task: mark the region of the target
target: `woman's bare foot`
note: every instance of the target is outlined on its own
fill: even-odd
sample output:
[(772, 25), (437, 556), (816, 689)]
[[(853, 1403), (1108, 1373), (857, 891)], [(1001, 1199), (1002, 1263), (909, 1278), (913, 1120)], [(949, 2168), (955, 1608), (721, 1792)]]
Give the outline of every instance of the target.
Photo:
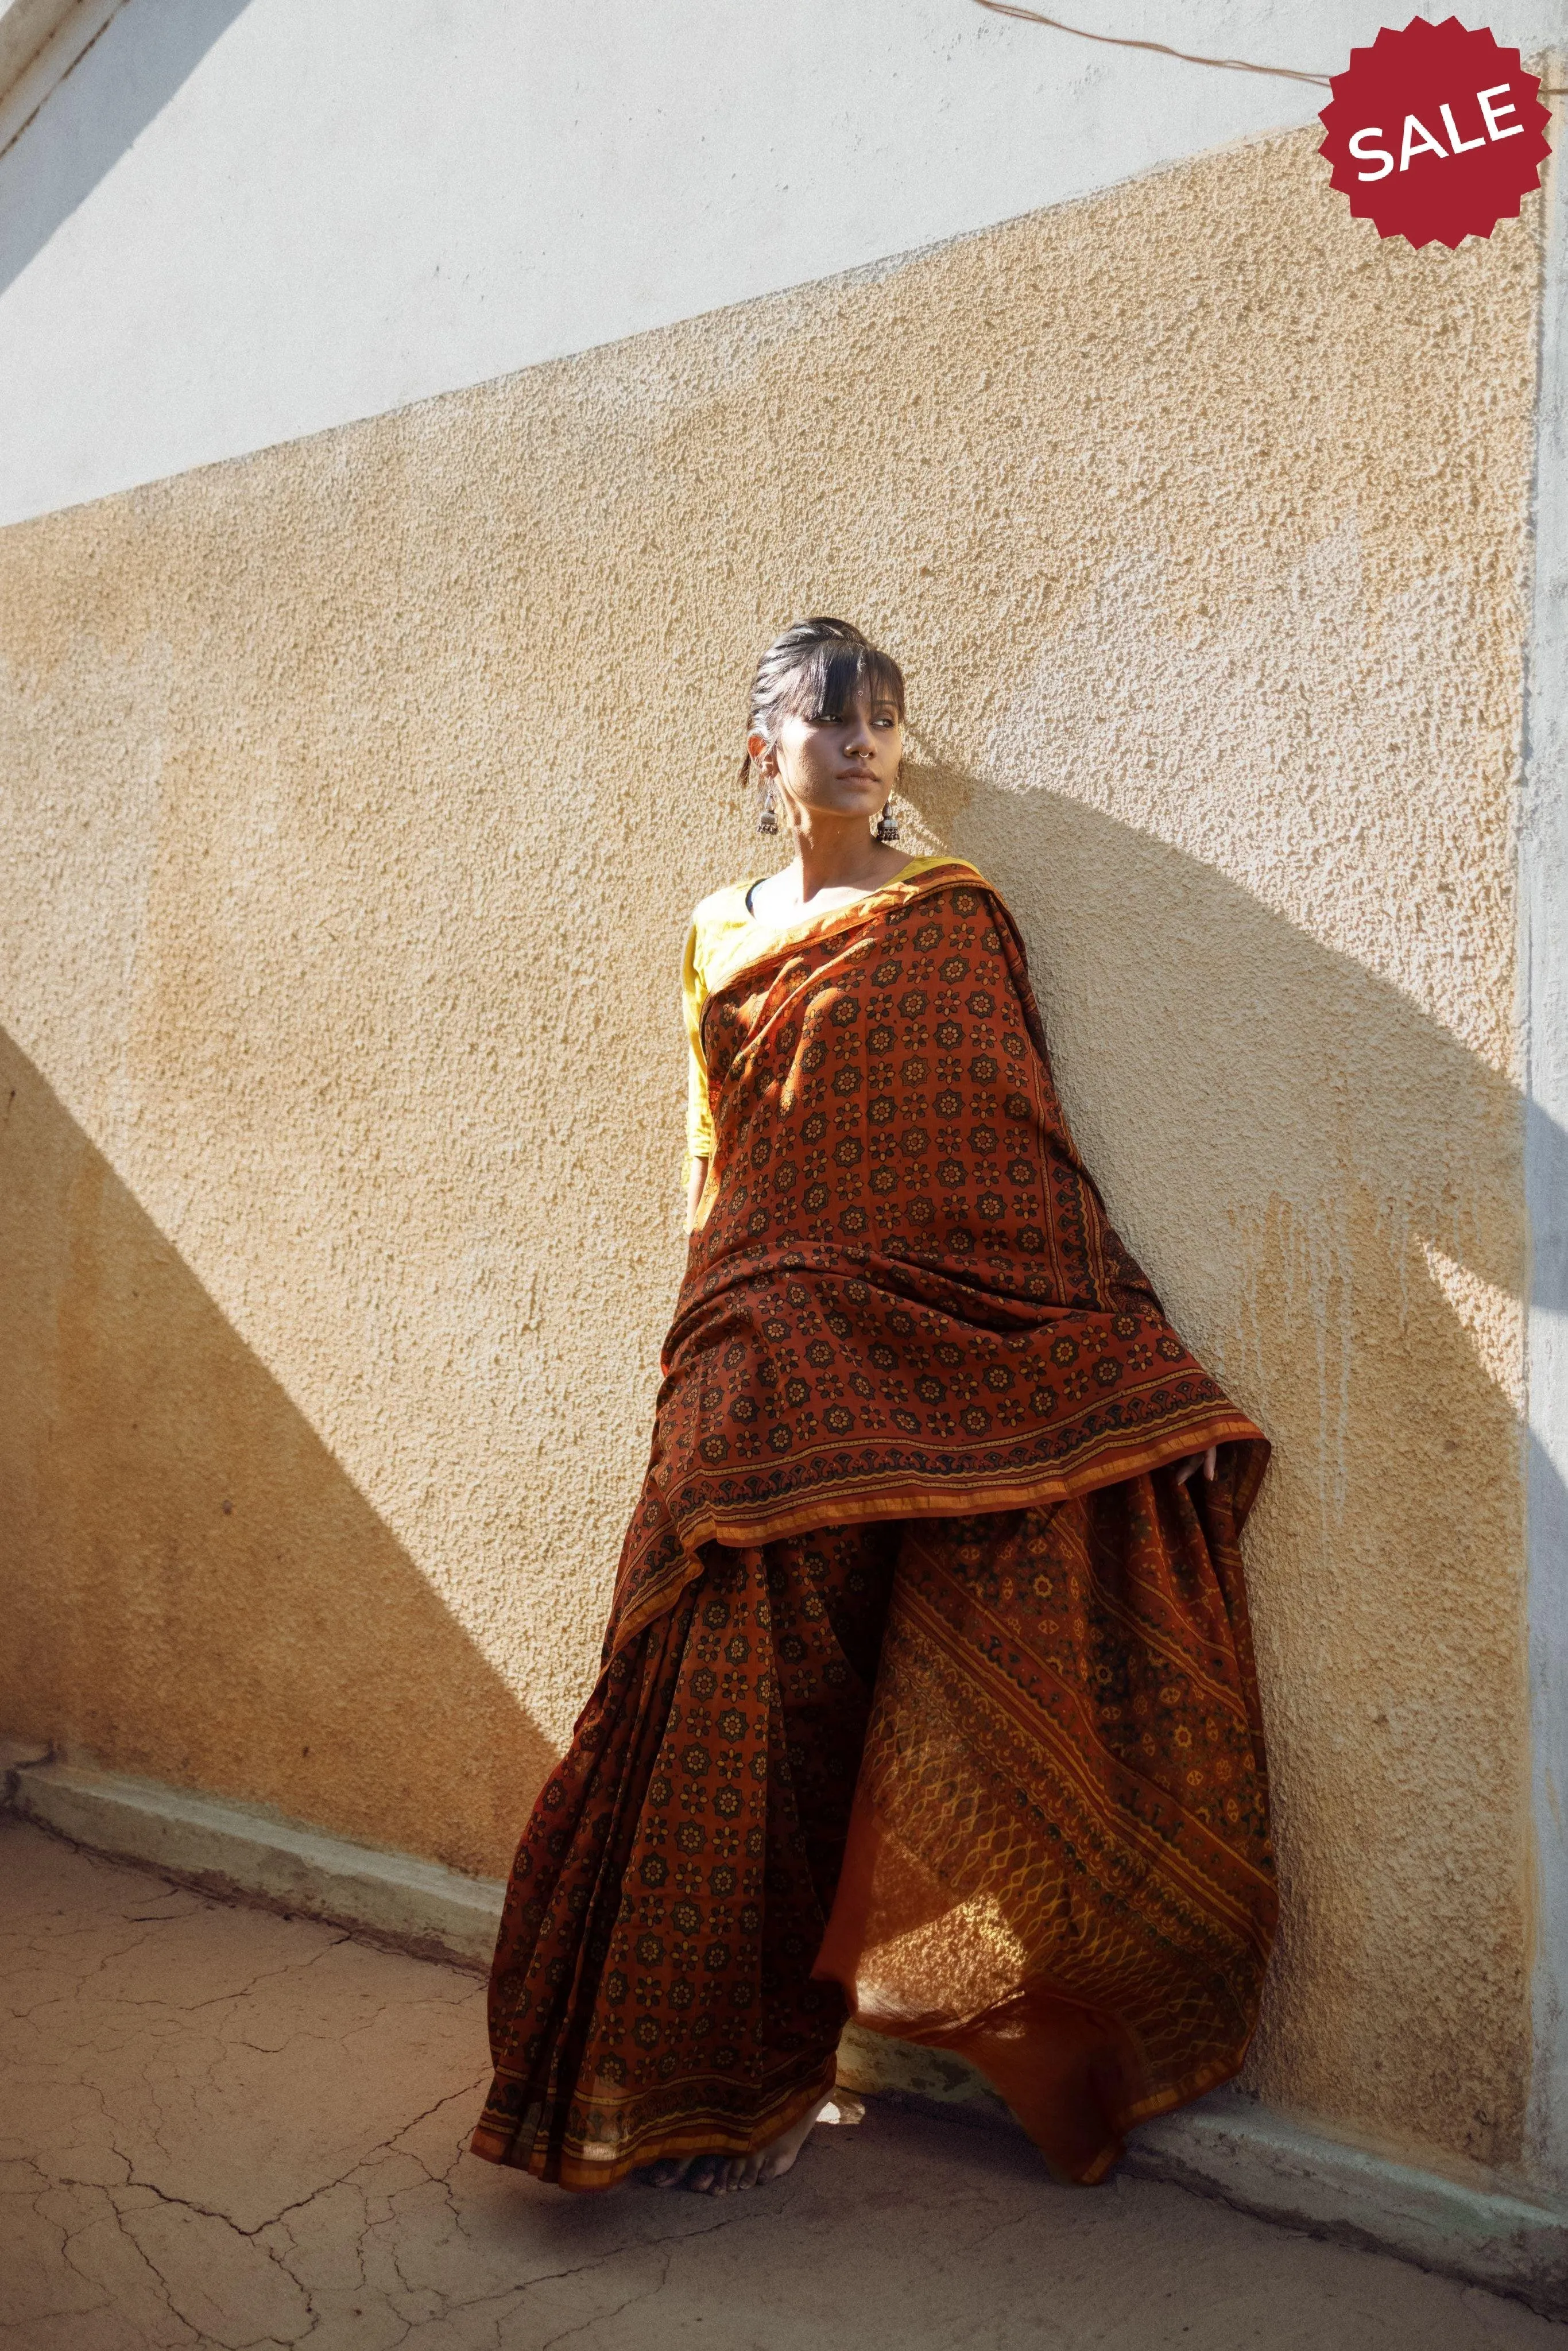
[(642, 2168), (635, 2176), (643, 2184), (662, 2189), (680, 2186), (694, 2192), (716, 2195), (769, 2182), (785, 2175), (793, 2166), (812, 2128), (822, 2119), (859, 2121), (865, 2111), (860, 2101), (844, 2092), (831, 2092), (788, 2129), (751, 2155), (743, 2158), (705, 2153), (686, 2159), (666, 2158)]

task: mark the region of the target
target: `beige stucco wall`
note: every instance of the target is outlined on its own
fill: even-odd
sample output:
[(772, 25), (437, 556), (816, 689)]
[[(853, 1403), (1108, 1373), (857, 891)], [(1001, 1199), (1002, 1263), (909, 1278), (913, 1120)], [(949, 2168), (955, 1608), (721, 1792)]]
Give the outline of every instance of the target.
[(768, 632), (805, 610), (847, 611), (905, 659), (918, 741), (913, 832), (976, 857), (1023, 918), (1080, 1140), (1176, 1317), (1278, 1446), (1249, 1556), (1276, 1777), (1287, 1919), (1253, 2078), (1264, 2094), (1396, 2149), (1507, 2165), (1518, 2156), (1526, 2074), (1529, 1881), (1519, 1466), (1521, 1221), (1511, 881), (1537, 264), (1533, 217), (1454, 253), (1383, 245), (1328, 194), (1308, 132), (1207, 160), (887, 268), (719, 315), (0, 535), (0, 913), (7, 1053), (0, 1414), (13, 1618), (0, 1720), (125, 1768), (256, 1799), (355, 1835), (496, 1872), (589, 1683), (622, 1520), (643, 1468), (658, 1345), (678, 1276), (679, 942), (695, 897), (758, 860), (731, 780), (747, 661)]

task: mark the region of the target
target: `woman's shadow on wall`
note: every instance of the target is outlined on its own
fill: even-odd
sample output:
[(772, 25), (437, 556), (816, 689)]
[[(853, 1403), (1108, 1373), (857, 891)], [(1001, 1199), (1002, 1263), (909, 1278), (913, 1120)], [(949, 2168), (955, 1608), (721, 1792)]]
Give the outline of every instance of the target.
[[(1022, 923), (1066, 1108), (1114, 1217), (1183, 1330), (1276, 1445), (1248, 1550), (1275, 1787), (1286, 1916), (1250, 2079), (1312, 2103), (1316, 2066), (1303, 1972), (1363, 1988), (1373, 2040), (1384, 1985), (1444, 1981), (1453, 1950), (1508, 1952), (1499, 1920), (1529, 1900), (1528, 1733), (1520, 1713), (1521, 1563), (1527, 1488), (1533, 1557), (1568, 1556), (1568, 1494), (1541, 1444), (1522, 1438), (1521, 1306), (1563, 1312), (1563, 1251), (1550, 1234), (1531, 1262), (1524, 1228), (1524, 1157), (1539, 1200), (1568, 1205), (1568, 1138), (1496, 1067), (1390, 980), (1317, 939), (1223, 872), (1068, 794), (1041, 789), (1005, 789), (935, 763), (909, 773), (906, 792), (930, 841), (974, 859)], [(1468, 2016), (1433, 2011), (1421, 2060), (1437, 2108), (1467, 2074)], [(1496, 2114), (1479, 2095), (1462, 2122), (1478, 2158), (1495, 2160), (1510, 2129), (1503, 2088)], [(1438, 1817), (1449, 1844), (1442, 1884), (1422, 1866), (1419, 1841)], [(1396, 1893), (1413, 1870), (1423, 1886), (1418, 1927)], [(1382, 2070), (1387, 2055), (1369, 2042), (1358, 2061)], [(1565, 1756), (1548, 1754), (1545, 1768), (1561, 1786)], [(1332, 2060), (1321, 2095), (1333, 2108)]]
[[(1337, 1311), (1339, 1288), (1364, 1274), (1374, 1283), (1404, 1248), (1454, 1269), (1443, 1290), (1461, 1364), (1479, 1364), (1477, 1318), (1452, 1305), (1469, 1290), (1563, 1312), (1568, 1308), (1562, 1260), (1550, 1243), (1531, 1260), (1523, 1228), (1525, 1161), (1539, 1201), (1568, 1200), (1568, 1136), (1498, 1068), (1367, 965), (1327, 946), (1215, 867), (1075, 798), (1048, 789), (1004, 790), (935, 763), (907, 770), (906, 793), (931, 840), (973, 860), (1006, 896), (1025, 930), (1057, 1075), (1086, 1155), (1128, 1226), (1169, 1245), (1166, 1279), (1201, 1319), (1210, 1311), (1207, 1274), (1232, 1280), (1239, 1244), (1321, 1240), (1338, 1261), (1302, 1270), (1327, 1286), (1292, 1306)], [(1353, 1197), (1363, 1202), (1379, 1252), (1359, 1268)], [(1235, 1368), (1243, 1380), (1267, 1374), (1260, 1355), (1244, 1348)]]
[(487, 1875), (502, 1873), (551, 1752), (524, 1706), (455, 1617), (382, 1518), (17, 1046), (0, 1036), (0, 1405), (8, 1425), (13, 1481), (6, 1501), (7, 1662), (0, 1714), (8, 1730), (48, 1736), (62, 1719), (78, 1725), (79, 1752), (205, 1790), (267, 1802), (288, 1816)]

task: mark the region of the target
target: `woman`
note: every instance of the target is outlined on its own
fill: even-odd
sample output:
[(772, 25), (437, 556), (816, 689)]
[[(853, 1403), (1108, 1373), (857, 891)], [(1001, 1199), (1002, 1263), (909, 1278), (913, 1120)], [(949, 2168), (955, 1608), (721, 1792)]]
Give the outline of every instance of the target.
[(1061, 2177), (1092, 2182), (1111, 2168), (1126, 2128), (1232, 2076), (1253, 2029), (1275, 1914), (1262, 1740), (1237, 1535), (1266, 1465), (1267, 1444), (1186, 1350), (1108, 1222), (1058, 1106), (1020, 940), (1000, 898), (961, 860), (900, 856), (890, 803), (903, 753), (904, 695), (899, 668), (846, 623), (819, 619), (791, 628), (762, 657), (747, 747), (766, 788), (759, 830), (788, 820), (798, 852), (789, 869), (703, 902), (687, 945), (685, 995), (692, 1054), (690, 1256), (664, 1356), (649, 1472), (624, 1547), (599, 1682), (520, 1843), (490, 1988), (495, 2080), (474, 2150), (575, 2189), (609, 2187), (630, 2174), (718, 2191), (781, 2175), (830, 2097), (845, 2018), (970, 2057), (1008, 2099)]

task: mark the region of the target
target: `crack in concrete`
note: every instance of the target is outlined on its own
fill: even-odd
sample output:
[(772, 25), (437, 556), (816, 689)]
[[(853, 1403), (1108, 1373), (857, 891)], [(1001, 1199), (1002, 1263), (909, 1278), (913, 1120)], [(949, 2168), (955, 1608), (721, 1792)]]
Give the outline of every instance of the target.
[(434, 2183), (436, 2176), (430, 2174), (413, 2150), (397, 2148), (398, 2140), (441, 2111), (442, 2106), (455, 2102), (457, 2097), (476, 2095), (478, 2086), (477, 2081), (471, 2089), (467, 2085), (460, 2091), (446, 2093), (432, 2105), (400, 2126), (384, 2140), (374, 2143), (340, 2179), (325, 2184), (308, 2196), (282, 2207), (270, 2222), (262, 2222), (261, 2227), (281, 2223), (290, 2213), (304, 2210), (323, 2195), (352, 2182), (357, 2172), (374, 2160), (377, 2156), (397, 2151), (406, 2154)]
[(130, 2009), (163, 2009), (178, 2019), (200, 2013), (210, 2008), (229, 2006), (251, 1997), (260, 1985), (287, 1976), (304, 1974), (334, 1950), (353, 1939), (344, 1932), (332, 1932), (329, 1939), (307, 1959), (288, 1960), (277, 1966), (260, 1970), (243, 1985), (197, 2000), (172, 2002), (165, 1998), (140, 1998), (127, 1993), (117, 1996), (114, 2005)]
[(705, 2225), (683, 2227), (640, 2236), (603, 2251), (585, 2262), (521, 2281), (514, 2290), (519, 2297), (544, 2284), (591, 2273), (631, 2253), (697, 2241), (734, 2227), (758, 2222), (776, 2222), (786, 2217), (797, 2199), (790, 2197), (765, 2206), (748, 2205), (732, 2213), (714, 2215)]
[(611, 2311), (595, 2314), (547, 2338), (539, 2351), (553, 2351), (553, 2347), (589, 2329), (601, 2327), (638, 2304), (654, 2299), (667, 2285), (674, 2253), (666, 2253), (662, 2260), (659, 2280), (653, 2287), (632, 2293)]
[(132, 2254), (151, 2273), (157, 2283), (161, 2297), (170, 2317), (197, 2338), (197, 2342), (204, 2346), (208, 2340), (175, 2304), (171, 2284), (126, 2224), (126, 2217), (110, 2196), (108, 2199), (113, 2211), (117, 2231)]
[[(255, 2241), (259, 2232), (246, 2231), (220, 2211), (161, 2189), (155, 2182), (132, 2179), (126, 2185), (140, 2188), (152, 2195), (160, 2204), (197, 2214), (215, 2221), (247, 2242)], [(126, 2215), (116, 2202), (112, 2191), (106, 2191), (123, 2235), (163, 2286), (171, 2314), (199, 2335), (201, 2332), (173, 2300), (174, 2290), (127, 2224)], [(295, 2278), (273, 2249), (263, 2244), (258, 2249), (271, 2266), (277, 2269), (289, 2289), (303, 2297), (308, 2315), (313, 2307), (309, 2290)], [(259, 2336), (244, 2345), (227, 2345), (224, 2351), (257, 2351), (257, 2346), (278, 2339), (287, 2346), (304, 2340), (313, 2327), (307, 2327), (300, 2335), (281, 2338)]]
[[(81, 2274), (69, 2261), (68, 2249), (72, 2235), (42, 2209), (43, 2199), (54, 2191), (52, 2184), (46, 2180), (46, 2184), (30, 2199), (30, 2208), (34, 2215), (48, 2231), (58, 2234), (60, 2256), (76, 2274)], [(38, 2314), (45, 2317), (62, 2317), (73, 2314), (70, 2311), (61, 2310)]]
[[(228, 2213), (163, 2188), (156, 2179), (138, 2171), (134, 2158), (110, 2139), (108, 2149), (127, 2167), (127, 2178), (121, 2187), (144, 2189), (163, 2204), (179, 2207), (222, 2223), (247, 2241), (258, 2240), (267, 2228), (283, 2225), (290, 2215), (305, 2210), (323, 2197), (355, 2181), (356, 2175), (381, 2156), (400, 2152), (419, 2167), (432, 2185), (440, 2185), (447, 2176), (432, 2174), (415, 2151), (397, 2147), (400, 2139), (461, 2097), (476, 2095), (484, 2076), (458, 2090), (445, 2092), (438, 2100), (357, 2156), (353, 2164), (337, 2178), (320, 2184), (308, 2194), (282, 2206), (249, 2228)], [(167, 2157), (171, 2152), (155, 2132), (151, 2135)], [(453, 2166), (462, 2158), (460, 2145)], [(270, 2259), (276, 2259), (269, 2248), (263, 2248)], [(43, 2175), (53, 2182), (55, 2175)]]

